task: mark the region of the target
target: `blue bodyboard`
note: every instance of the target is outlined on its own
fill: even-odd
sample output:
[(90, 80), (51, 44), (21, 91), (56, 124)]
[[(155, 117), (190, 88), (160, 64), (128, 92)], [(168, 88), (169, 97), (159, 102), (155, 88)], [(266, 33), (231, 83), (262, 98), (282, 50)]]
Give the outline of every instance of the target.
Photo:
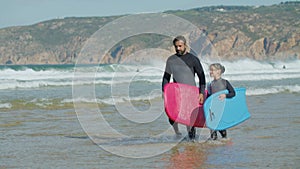
[(220, 94), (225, 93), (226, 95), (229, 91), (225, 90), (213, 94), (207, 98), (204, 104), (204, 113), (207, 127), (213, 130), (224, 130), (237, 125), (241, 123), (250, 118), (250, 114), (246, 103), (246, 89), (244, 88), (235, 88), (236, 95), (232, 98), (227, 98), (223, 100), (223, 101), (218, 98)]

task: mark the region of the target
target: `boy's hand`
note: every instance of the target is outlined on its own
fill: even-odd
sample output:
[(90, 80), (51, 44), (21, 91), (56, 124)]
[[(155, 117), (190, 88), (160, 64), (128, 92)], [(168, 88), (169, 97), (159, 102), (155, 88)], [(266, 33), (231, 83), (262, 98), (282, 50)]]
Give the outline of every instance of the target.
[(226, 94), (220, 94), (219, 97), (220, 100), (224, 100), (226, 98)]

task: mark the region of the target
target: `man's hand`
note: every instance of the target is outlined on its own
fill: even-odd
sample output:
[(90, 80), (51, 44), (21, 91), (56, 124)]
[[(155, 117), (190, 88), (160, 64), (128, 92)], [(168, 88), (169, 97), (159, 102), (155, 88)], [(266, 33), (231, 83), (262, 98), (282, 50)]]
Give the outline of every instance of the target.
[(202, 104), (204, 103), (204, 96), (201, 92), (199, 95), (199, 103)]

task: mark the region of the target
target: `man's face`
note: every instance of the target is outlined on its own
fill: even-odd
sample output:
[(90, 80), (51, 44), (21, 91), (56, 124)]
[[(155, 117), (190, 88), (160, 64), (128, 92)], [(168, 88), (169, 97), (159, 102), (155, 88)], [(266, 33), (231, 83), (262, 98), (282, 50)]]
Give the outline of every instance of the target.
[(183, 41), (179, 40), (180, 41), (176, 41), (174, 45), (177, 55), (184, 55), (186, 52), (186, 47)]

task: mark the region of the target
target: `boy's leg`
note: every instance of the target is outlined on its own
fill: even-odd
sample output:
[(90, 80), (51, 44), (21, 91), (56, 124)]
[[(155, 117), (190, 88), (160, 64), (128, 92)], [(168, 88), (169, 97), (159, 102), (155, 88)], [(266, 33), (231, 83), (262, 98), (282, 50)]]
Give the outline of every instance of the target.
[(217, 131), (211, 130), (211, 139), (213, 140), (217, 140)]
[(226, 138), (227, 137), (227, 133), (226, 130), (221, 130), (219, 131), (222, 137), (222, 138)]

